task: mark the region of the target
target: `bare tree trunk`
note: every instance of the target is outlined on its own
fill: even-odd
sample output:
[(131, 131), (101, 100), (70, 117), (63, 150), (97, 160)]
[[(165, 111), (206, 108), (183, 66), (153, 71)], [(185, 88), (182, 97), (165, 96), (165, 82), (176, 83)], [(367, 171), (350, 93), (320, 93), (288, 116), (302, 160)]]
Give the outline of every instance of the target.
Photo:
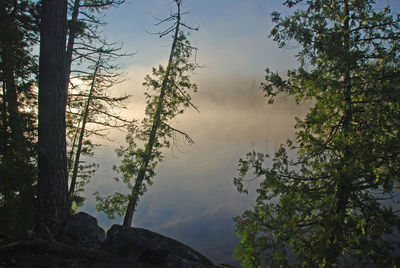
[[(8, 124), (10, 128), (11, 134), (11, 140), (13, 144), (13, 148), (17, 151), (21, 151), (23, 147), (23, 130), (19, 113), (18, 107), (17, 94), (17, 90), (15, 81), (14, 72), (11, 67), (5, 67), (4, 72), (5, 79), (3, 84), (5, 91), (4, 99), (7, 104), (7, 111), (9, 115)], [(6, 50), (3, 57), (5, 66), (14, 66), (8, 63), (8, 59), (10, 55), (8, 50)]]
[(78, 122), (78, 126), (75, 132), (73, 140), (71, 144), (71, 150), (70, 148), (69, 154), (67, 158), (67, 173), (69, 174), (72, 168), (73, 163), (73, 159), (76, 143), (77, 137), (78, 139), (78, 134), (80, 133), (79, 129), (80, 121)]
[(9, 146), (15, 151), (21, 153), (20, 158), (25, 156), (23, 152), (25, 148), (24, 144), (23, 125), (18, 107), (19, 106), (18, 102), (17, 87), (15, 75), (15, 68), (17, 62), (16, 47), (16, 39), (11, 37), (14, 31), (17, 31), (16, 20), (16, 13), (18, 13), (18, 7), (17, 2), (13, 2), (13, 11), (8, 15), (4, 15), (5, 17), (4, 21), (8, 26), (4, 36), (2, 36), (0, 42), (1, 46), (0, 50), (1, 66), (3, 75), (1, 79), (3, 83), (3, 98), (5, 110), (4, 117), (8, 112), (8, 118), (2, 123), (10, 128), (10, 138), (12, 145)]
[(89, 111), (90, 104), (92, 99), (94, 87), (101, 61), (101, 52), (100, 52), (98, 60), (96, 64), (94, 72), (88, 97), (85, 108), (82, 120), (82, 125), (81, 125), (79, 138), (77, 146), (77, 150), (75, 155), (75, 159), (74, 163), (73, 172), (71, 179), (71, 183), (69, 191), (70, 201), (70, 208), (72, 205), (72, 197), (75, 191), (76, 182), (79, 164), (81, 151), (83, 142), (84, 135), (86, 123)]
[[(73, 11), (71, 17), (72, 27), (70, 28), (67, 42), (66, 51), (66, 65), (65, 69), (66, 83), (66, 94), (68, 95), (69, 82), (70, 78), (72, 62), (72, 57), (76, 34), (76, 29), (74, 26), (74, 24), (79, 16), (80, 0), (75, 0), (74, 3)], [(76, 137), (78, 132), (76, 132), (73, 142), (72, 147), (70, 151), (68, 159), (67, 158), (68, 164), (68, 175), (72, 165), (72, 161), (74, 153)]]
[(68, 82), (70, 78), (71, 69), (72, 61), (73, 48), (75, 43), (76, 33), (76, 25), (75, 25), (79, 15), (80, 1), (81, 0), (75, 0), (73, 9), (71, 17), (71, 24), (72, 26), (69, 31), (68, 40), (66, 50), (66, 66), (65, 73), (67, 81), (66, 85), (66, 89), (68, 92)]
[[(2, 122), (1, 127), (2, 125), (2, 129), (0, 132), (0, 138), (1, 144), (0, 151), (5, 159), (8, 157), (7, 142), (8, 138), (7, 127), (7, 111), (6, 102), (4, 98), (4, 97), (3, 97), (2, 102), (2, 108), (1, 106), (2, 111), (1, 116), (2, 114)], [(6, 95), (5, 88), (5, 84), (3, 81), (2, 84), (3, 96), (4, 96)]]
[(66, 149), (66, 124), (65, 120), (66, 98), (66, 52), (67, 14), (67, 0), (42, 0), (40, 35), (39, 86), (39, 127), (38, 131), (39, 137), (38, 143), (39, 151), (39, 157), (38, 161), (39, 171), (39, 179), (38, 183), (39, 191), (39, 208), (38, 223), (41, 225), (45, 224), (51, 232), (56, 232), (68, 216), (69, 212), (68, 199), (68, 183)]

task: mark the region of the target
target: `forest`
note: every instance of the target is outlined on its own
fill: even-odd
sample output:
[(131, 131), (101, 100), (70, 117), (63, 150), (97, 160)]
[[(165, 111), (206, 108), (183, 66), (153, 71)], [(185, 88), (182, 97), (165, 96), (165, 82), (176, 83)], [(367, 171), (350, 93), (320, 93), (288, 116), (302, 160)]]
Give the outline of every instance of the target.
[[(400, 8), (392, 8), (390, 0), (378, 9), (379, 0), (280, 0), (281, 10), (262, 10), (273, 24), (266, 36), (284, 53), (291, 48), (296, 66), (285, 66), (285, 72), (274, 70), (267, 61), (261, 84), (253, 77), (252, 91), (235, 91), (237, 102), (229, 99), (229, 88), (223, 88), (220, 93), (207, 90), (197, 99), (202, 90), (202, 80), (196, 79), (196, 72), (206, 67), (201, 64), (201, 47), (191, 39), (202, 31), (201, 25), (191, 24), (191, 15), (184, 0), (167, 1), (170, 9), (162, 11), (163, 18), (153, 16), (155, 31), (144, 31), (143, 35), (155, 36), (164, 46), (163, 62), (157, 62), (141, 80), (144, 89), (142, 118), (138, 119), (127, 112), (138, 94), (117, 90), (127, 80), (122, 61), (136, 57), (136, 52), (125, 48), (123, 42), (111, 40), (106, 33), (108, 12), (129, 6), (126, 0), (1, 0), (0, 7), (0, 265), (10, 265), (9, 254), (34, 246), (53, 253), (67, 252), (80, 258), (88, 255), (99, 261), (115, 260), (112, 249), (104, 253), (104, 246), (76, 248), (62, 244), (59, 235), (70, 218), (81, 213), (88, 199), (95, 200), (96, 215), (104, 215), (128, 234), (136, 229), (136, 220), (151, 210), (150, 205), (140, 206), (157, 182), (172, 176), (163, 172), (165, 166), (174, 167), (169, 152), (188, 158), (181, 146), (191, 145), (188, 150), (199, 150), (189, 128), (181, 128), (178, 119), (190, 113), (205, 113), (211, 123), (214, 115), (202, 109), (201, 98), (222, 99), (224, 103), (233, 102), (234, 109), (219, 113), (228, 113), (254, 106), (267, 105), (270, 112), (284, 108), (294, 122), (294, 134), (285, 136), (286, 142), (263, 151), (256, 146), (249, 149), (233, 139), (232, 146), (249, 151), (237, 159), (236, 176), (224, 180), (238, 201), (252, 199), (230, 221), (237, 237), (232, 255), (237, 261), (230, 264), (245, 267), (394, 267), (400, 263), (400, 198)], [(113, 151), (117, 164), (112, 166), (115, 187), (96, 189), (89, 198), (88, 187), (100, 171), (96, 155), (106, 143), (111, 141), (110, 130), (119, 132), (120, 146)], [(191, 267), (177, 251), (156, 246), (141, 252), (138, 260), (156, 265), (168, 259), (170, 267)], [(261, 125), (264, 114), (249, 113), (243, 120), (233, 123), (246, 125), (246, 120), (261, 120), (256, 125), (264, 139), (273, 139)], [(217, 159), (218, 151), (212, 137), (204, 134), (215, 151), (206, 153), (204, 158)], [(164, 184), (178, 192), (183, 192), (185, 183), (173, 180)], [(229, 265), (211, 266), (211, 261), (199, 254), (202, 267), (234, 267)], [(209, 121), (197, 121), (191, 116), (192, 123), (204, 131)], [(213, 167), (209, 163), (197, 168), (205, 175)], [(228, 205), (214, 206), (217, 214), (229, 209)], [(236, 125), (227, 136), (235, 136)], [(117, 227), (113, 226), (107, 233), (114, 234)], [(186, 169), (192, 170), (196, 164), (192, 162)], [(257, 135), (254, 129), (245, 135)], [(196, 182), (200, 192), (203, 184)]]

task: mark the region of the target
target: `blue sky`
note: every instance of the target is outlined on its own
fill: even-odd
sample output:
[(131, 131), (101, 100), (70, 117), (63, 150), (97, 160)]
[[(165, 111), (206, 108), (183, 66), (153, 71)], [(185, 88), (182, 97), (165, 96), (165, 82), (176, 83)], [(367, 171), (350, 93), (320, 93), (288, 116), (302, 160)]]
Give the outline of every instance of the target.
[[(188, 24), (200, 27), (198, 32), (193, 32), (190, 39), (199, 48), (198, 63), (206, 67), (197, 70), (192, 79), (199, 84), (199, 92), (193, 95), (193, 102), (200, 107), (200, 114), (190, 109), (174, 122), (174, 126), (189, 133), (196, 143), (192, 147), (179, 142), (179, 146), (165, 152), (166, 159), (158, 168), (154, 184), (140, 201), (139, 207), (134, 219), (134, 226), (143, 227), (177, 239), (194, 247), (217, 263), (239, 264), (232, 259), (232, 251), (238, 240), (234, 232), (232, 217), (237, 216), (254, 204), (254, 184), (248, 197), (237, 193), (232, 183), (236, 170), (237, 161), (249, 151), (254, 149), (272, 154), (276, 148), (294, 133), (294, 117), (305, 115), (308, 105), (297, 106), (288, 98), (282, 98), (273, 105), (267, 105), (260, 87), (265, 67), (282, 72), (297, 65), (295, 57), (296, 51), (288, 49), (278, 49), (276, 44), (268, 37), (272, 24), (270, 15), (273, 10), (288, 13), (279, 0), (184, 0), (184, 9), (191, 12), (184, 18)], [(130, 52), (136, 52), (135, 56), (122, 60), (127, 80), (113, 89), (116, 94), (130, 94), (132, 98), (128, 111), (123, 113), (126, 117), (140, 119), (145, 108), (142, 85), (143, 77), (150, 72), (152, 67), (165, 63), (168, 58), (170, 39), (147, 34), (145, 30), (154, 32), (161, 31), (163, 26), (155, 27), (155, 18), (167, 17), (173, 4), (168, 0), (132, 0), (119, 8), (108, 11), (105, 20), (109, 23), (104, 31), (111, 41), (124, 41), (124, 48)], [(110, 193), (117, 191), (126, 191), (124, 185), (117, 184), (111, 179), (117, 175), (111, 171), (112, 164), (119, 164), (113, 149), (124, 144), (124, 133), (110, 133), (113, 140), (98, 150), (95, 160), (102, 165), (86, 191), (88, 199), (83, 210), (97, 216), (101, 225), (107, 229), (114, 223), (122, 223), (121, 219), (110, 221), (95, 211), (95, 204), (91, 194), (95, 191)], [(390, 3), (400, 11), (400, 0), (380, 0), (383, 4)]]
[[(268, 61), (284, 70), (285, 65), (282, 61), (283, 52), (279, 51), (273, 42), (267, 38), (271, 25), (270, 13), (281, 6), (277, 0), (269, 1), (219, 0), (185, 0), (182, 7), (190, 12), (184, 19), (190, 25), (199, 26), (199, 31), (192, 33), (191, 42), (200, 49), (199, 56), (199, 61), (211, 69), (215, 68), (216, 61), (221, 72), (262, 73)], [(161, 39), (156, 35), (148, 35), (146, 31), (156, 32), (162, 30), (164, 26), (155, 27), (155, 18), (165, 18), (173, 6), (172, 1), (162, 0), (134, 0), (119, 8), (109, 11), (106, 19), (109, 23), (107, 30), (107, 36), (114, 40), (123, 41), (127, 49), (138, 52), (127, 64), (139, 64), (148, 65), (153, 62), (158, 63), (168, 56), (168, 45), (171, 41), (167, 38)], [(286, 61), (294, 62), (290, 57), (286, 57)]]
[[(199, 32), (193, 32), (191, 40), (200, 49), (199, 61), (206, 65), (208, 69), (224, 73), (237, 72), (251, 74), (262, 74), (267, 65), (272, 69), (283, 71), (289, 66), (293, 66), (296, 62), (294, 58), (295, 51), (278, 49), (276, 44), (267, 37), (273, 25), (270, 14), (274, 11), (278, 11), (284, 14), (289, 14), (291, 10), (283, 6), (283, 0), (185, 0), (182, 8), (190, 12), (184, 19), (189, 25), (200, 26)], [(165, 18), (173, 7), (173, 0), (129, 0), (122, 7), (108, 11), (106, 19), (109, 23), (106, 34), (113, 40), (123, 41), (128, 50), (137, 52), (135, 57), (125, 61), (127, 65), (139, 64), (152, 66), (151, 63), (159, 63), (168, 56), (170, 39), (166, 38), (160, 40), (157, 35), (146, 34), (146, 30), (153, 32), (161, 31), (163, 26), (155, 27), (155, 18)], [(377, 5), (380, 9), (390, 3), (393, 10), (400, 10), (400, 0), (377, 0)]]

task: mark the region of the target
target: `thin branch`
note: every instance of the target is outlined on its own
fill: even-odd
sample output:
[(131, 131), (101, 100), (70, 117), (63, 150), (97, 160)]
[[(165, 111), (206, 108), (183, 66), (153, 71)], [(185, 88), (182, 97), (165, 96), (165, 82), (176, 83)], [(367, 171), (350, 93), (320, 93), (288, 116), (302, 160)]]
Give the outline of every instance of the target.
[(172, 82), (181, 94), (186, 100), (190, 105), (191, 106), (199, 113), (201, 112), (199, 110), (198, 107), (196, 107), (184, 93), (175, 82), (176, 81), (170, 80), (168, 81), (171, 82)]
[(186, 133), (177, 129), (176, 129), (165, 123), (163, 123), (161, 124), (173, 131), (178, 133), (182, 135), (186, 138), (189, 143), (189, 144), (193, 144), (195, 143), (193, 139)]

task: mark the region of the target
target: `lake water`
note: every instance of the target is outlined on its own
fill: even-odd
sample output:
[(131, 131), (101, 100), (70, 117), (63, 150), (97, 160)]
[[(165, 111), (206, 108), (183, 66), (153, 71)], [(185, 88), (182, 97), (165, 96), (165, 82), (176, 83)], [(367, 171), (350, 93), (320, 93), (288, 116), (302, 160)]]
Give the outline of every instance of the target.
[[(180, 139), (174, 147), (165, 151), (165, 160), (159, 165), (154, 183), (140, 200), (139, 206), (134, 217), (133, 226), (146, 228), (178, 240), (191, 246), (218, 264), (222, 263), (240, 265), (232, 256), (233, 249), (239, 242), (234, 230), (233, 217), (240, 215), (254, 203), (256, 183), (251, 188), (249, 195), (238, 194), (232, 182), (236, 172), (238, 159), (253, 149), (271, 154), (294, 133), (295, 116), (302, 116), (307, 108), (298, 106), (287, 98), (279, 98), (274, 105), (268, 105), (260, 87), (261, 77), (234, 75), (223, 77), (208, 77), (199, 81), (199, 92), (193, 95), (193, 102), (200, 108), (200, 113), (190, 109), (180, 118), (173, 122), (173, 126), (187, 132), (194, 140), (196, 144), (189, 146)], [(114, 163), (118, 163), (114, 151), (118, 144), (123, 144), (125, 134), (116, 134), (112, 138), (116, 141), (101, 148), (96, 155), (96, 160), (100, 165), (100, 169), (86, 189), (87, 201), (82, 209), (97, 217), (100, 225), (107, 229), (114, 223), (122, 224), (122, 219), (108, 220), (103, 214), (95, 212), (95, 202), (91, 194), (95, 191), (110, 193), (117, 191), (126, 192), (124, 185), (116, 183), (111, 179), (117, 175), (110, 170)], [(138, 96), (133, 102), (133, 111), (145, 109), (143, 99)]]

